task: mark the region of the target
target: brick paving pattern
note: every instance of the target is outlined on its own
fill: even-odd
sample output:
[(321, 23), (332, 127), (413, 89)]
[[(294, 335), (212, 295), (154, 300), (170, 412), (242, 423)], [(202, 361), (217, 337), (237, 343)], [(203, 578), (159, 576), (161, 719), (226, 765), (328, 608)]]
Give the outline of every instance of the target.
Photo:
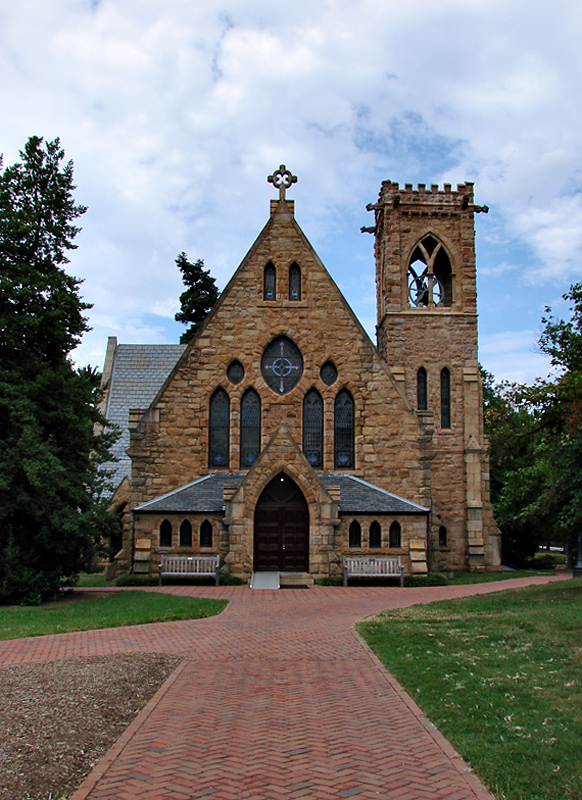
[(168, 587), (163, 592), (225, 598), (232, 602), (222, 614), (212, 618), (42, 637), (0, 643), (0, 663), (36, 662), (110, 653), (153, 652), (179, 654), (185, 660), (72, 796), (72, 800), (304, 800), (337, 800), (341, 798), (403, 800), (494, 800), (490, 794), (448, 743), (353, 632), (353, 622), (383, 609), (485, 593), (551, 580), (539, 578), (469, 586), (419, 589), (313, 587), (307, 590), (252, 591), (246, 587)]

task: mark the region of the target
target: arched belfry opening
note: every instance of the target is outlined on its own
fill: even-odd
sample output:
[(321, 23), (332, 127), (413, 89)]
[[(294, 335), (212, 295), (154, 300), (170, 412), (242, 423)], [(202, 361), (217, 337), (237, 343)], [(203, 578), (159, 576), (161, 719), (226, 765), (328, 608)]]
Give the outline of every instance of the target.
[(255, 572), (309, 572), (309, 513), (307, 503), (301, 489), (286, 473), (281, 472), (267, 485), (261, 494), (255, 508), (254, 521), (254, 559), (253, 568)]
[(410, 257), (408, 269), (408, 282), (409, 302), (413, 307), (444, 306), (451, 306), (453, 301), (452, 284), (452, 271), (450, 259), (442, 243), (432, 234), (427, 234), (415, 247)]

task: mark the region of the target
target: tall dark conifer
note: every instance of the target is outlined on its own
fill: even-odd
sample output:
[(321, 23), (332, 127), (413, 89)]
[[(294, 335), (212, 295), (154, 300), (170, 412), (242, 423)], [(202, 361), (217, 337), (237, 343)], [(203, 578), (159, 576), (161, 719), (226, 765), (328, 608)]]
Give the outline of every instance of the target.
[(181, 271), (184, 284), (187, 288), (180, 296), (180, 310), (175, 316), (176, 321), (189, 325), (188, 329), (180, 336), (180, 342), (185, 343), (189, 342), (201, 326), (204, 320), (216, 301), (219, 295), (214, 278), (210, 275), (210, 271), (204, 269), (204, 262), (200, 259), (193, 263), (188, 260), (186, 252), (182, 252), (176, 259), (176, 264)]
[(87, 210), (73, 201), (73, 162), (63, 164), (64, 154), (58, 139), (49, 143), (32, 136), (20, 154), (22, 160), (0, 173), (0, 602), (34, 603), (53, 597), (62, 583), (73, 579), (91, 557), (95, 541), (108, 532), (115, 519), (107, 516), (97, 498), (103, 485), (99, 465), (108, 458), (109, 433), (94, 433), (94, 425), (103, 421), (98, 413), (99, 377), (92, 369), (76, 370), (68, 356), (89, 327), (84, 313), (90, 306), (79, 297), (80, 282), (65, 272), (69, 252), (77, 246), (72, 242), (79, 230), (74, 221)]

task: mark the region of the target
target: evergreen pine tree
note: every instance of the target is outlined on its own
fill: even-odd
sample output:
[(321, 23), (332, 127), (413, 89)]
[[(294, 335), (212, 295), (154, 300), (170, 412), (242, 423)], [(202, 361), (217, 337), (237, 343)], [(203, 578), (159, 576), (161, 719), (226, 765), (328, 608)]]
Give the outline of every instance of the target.
[(72, 243), (79, 230), (73, 222), (87, 210), (73, 202), (73, 162), (62, 164), (64, 154), (58, 139), (49, 143), (33, 136), (20, 154), (22, 160), (0, 173), (0, 602), (35, 603), (54, 597), (62, 583), (71, 581), (90, 560), (95, 542), (108, 533), (116, 522), (99, 500), (104, 485), (99, 465), (107, 459), (111, 433), (95, 433), (95, 425), (104, 422), (99, 413), (99, 375), (89, 368), (76, 370), (68, 356), (89, 326), (84, 313), (89, 307), (79, 296), (80, 282), (66, 273), (67, 253), (77, 246)]
[(188, 288), (180, 295), (180, 310), (175, 316), (176, 321), (189, 325), (188, 329), (180, 336), (180, 342), (185, 343), (189, 342), (201, 326), (204, 320), (216, 301), (219, 295), (214, 278), (210, 275), (210, 271), (204, 269), (204, 262), (200, 259), (193, 263), (188, 260), (186, 252), (182, 252), (176, 259), (176, 264), (181, 271), (184, 284)]

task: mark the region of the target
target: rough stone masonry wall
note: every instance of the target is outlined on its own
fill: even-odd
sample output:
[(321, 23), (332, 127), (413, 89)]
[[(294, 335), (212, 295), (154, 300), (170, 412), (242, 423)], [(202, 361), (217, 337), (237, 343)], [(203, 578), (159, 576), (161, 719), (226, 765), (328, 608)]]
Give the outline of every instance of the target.
[[(259, 393), (262, 406), (262, 437), (263, 445), (283, 421), (300, 449), (302, 441), (302, 404), (306, 391), (315, 386), (323, 396), (325, 413), (324, 446), (324, 471), (333, 470), (333, 412), (336, 393), (345, 386), (352, 392), (355, 401), (356, 465), (352, 472), (411, 501), (422, 502), (425, 479), (418, 441), (421, 430), (417, 416), (407, 406), (385, 366), (291, 216), (288, 204), (280, 205), (223, 294), (205, 326), (184, 355), (149, 413), (133, 430), (130, 450), (133, 461), (133, 506), (178, 487), (208, 472), (208, 409), (211, 393), (221, 385), (230, 396), (230, 470), (239, 470), (240, 399), (250, 385)], [(304, 373), (298, 385), (287, 395), (279, 396), (264, 384), (259, 368), (263, 350), (275, 336), (286, 335), (303, 351)], [(277, 300), (263, 300), (263, 269), (270, 260), (277, 268)], [(302, 274), (301, 301), (288, 301), (288, 268), (293, 262), (300, 264)], [(326, 387), (318, 372), (328, 358), (336, 364), (339, 376), (335, 386)], [(227, 366), (236, 357), (245, 367), (245, 378), (235, 387), (226, 378)]]

